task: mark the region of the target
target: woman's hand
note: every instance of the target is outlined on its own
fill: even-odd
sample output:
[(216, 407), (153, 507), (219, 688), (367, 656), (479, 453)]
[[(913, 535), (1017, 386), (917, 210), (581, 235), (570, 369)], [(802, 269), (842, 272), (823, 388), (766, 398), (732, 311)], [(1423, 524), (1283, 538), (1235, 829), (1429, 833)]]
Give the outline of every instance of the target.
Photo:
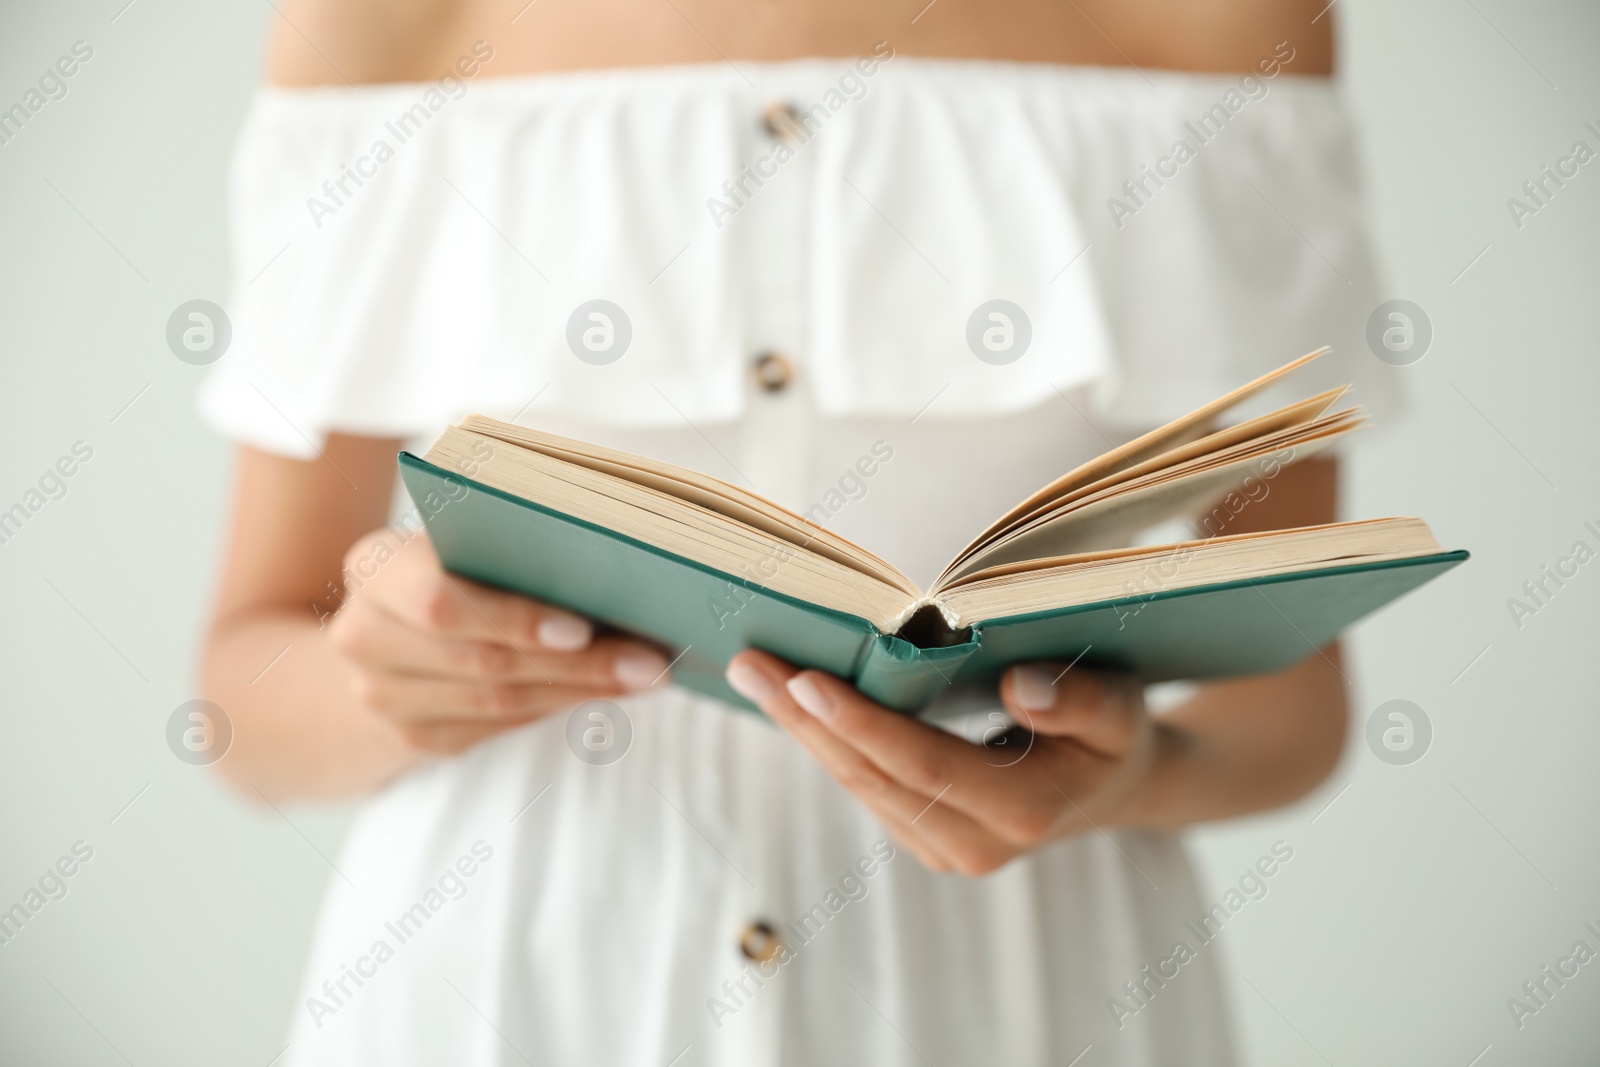
[(331, 622), (330, 641), (348, 664), (356, 698), (363, 708), (391, 724), (409, 746), (426, 752), (455, 754), (497, 733), (591, 700), (651, 688), (666, 681), (668, 662), (658, 651), (633, 640), (594, 636), (591, 624), (579, 616), (445, 573), (424, 532), (393, 550), (394, 531), (384, 528), (356, 542), (345, 556), (348, 598)]
[(814, 754), (831, 774), (878, 817), (892, 836), (931, 869), (981, 876), (1015, 857), (1059, 839), (1126, 823), (1150, 777), (1163, 734), (1146, 713), (1141, 687), (1133, 680), (1041, 663), (1014, 667), (1004, 676), (999, 694), (1013, 720), (1032, 731), (1031, 745), (1020, 758), (1002, 748), (980, 746), (873, 703), (843, 681), (819, 671), (800, 671), (765, 653), (747, 650), (730, 663), (727, 680)]

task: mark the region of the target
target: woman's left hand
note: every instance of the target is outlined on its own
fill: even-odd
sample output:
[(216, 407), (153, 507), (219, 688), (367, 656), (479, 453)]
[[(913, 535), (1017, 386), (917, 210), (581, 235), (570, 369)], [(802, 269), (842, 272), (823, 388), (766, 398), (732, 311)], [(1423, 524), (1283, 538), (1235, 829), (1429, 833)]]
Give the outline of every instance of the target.
[(979, 876), (995, 870), (1015, 857), (1065, 837), (1126, 824), (1150, 779), (1162, 733), (1145, 711), (1142, 686), (1130, 679), (1045, 663), (1014, 666), (1003, 678), (999, 693), (1010, 717), (1033, 734), (1025, 755), (1016, 757), (1003, 748), (981, 746), (876, 704), (836, 677), (814, 670), (800, 671), (764, 652), (746, 651), (731, 661), (727, 681), (811, 751), (824, 767), (883, 822), (893, 837), (931, 869)]

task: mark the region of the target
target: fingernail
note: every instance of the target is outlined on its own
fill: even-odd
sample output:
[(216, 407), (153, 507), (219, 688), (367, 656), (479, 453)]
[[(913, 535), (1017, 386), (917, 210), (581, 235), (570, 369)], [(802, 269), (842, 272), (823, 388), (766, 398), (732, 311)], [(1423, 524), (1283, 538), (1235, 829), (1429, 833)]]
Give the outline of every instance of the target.
[(548, 649), (560, 651), (578, 651), (588, 646), (592, 637), (592, 628), (586, 620), (570, 615), (550, 615), (539, 624), (537, 632), (539, 643)]
[(1053, 707), (1057, 699), (1057, 692), (1052, 675), (1040, 668), (1029, 665), (1016, 667), (1012, 674), (1013, 696), (1019, 706), (1030, 711), (1044, 711)]
[(803, 673), (790, 679), (787, 684), (787, 690), (796, 703), (810, 714), (821, 719), (830, 719), (837, 713), (837, 706), (821, 687)]
[(615, 676), (624, 687), (631, 690), (647, 689), (653, 686), (667, 670), (668, 664), (664, 657), (651, 652), (640, 651), (625, 653), (618, 658), (614, 667)]
[(729, 666), (725, 676), (730, 686), (738, 693), (757, 705), (763, 705), (771, 699), (775, 691), (775, 686), (763, 673), (746, 663), (739, 662)]

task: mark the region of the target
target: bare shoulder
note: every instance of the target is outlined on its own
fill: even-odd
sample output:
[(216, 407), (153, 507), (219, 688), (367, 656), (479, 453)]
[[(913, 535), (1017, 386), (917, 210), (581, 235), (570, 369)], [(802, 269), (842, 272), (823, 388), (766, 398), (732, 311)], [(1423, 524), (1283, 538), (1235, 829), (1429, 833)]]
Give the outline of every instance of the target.
[(1171, 69), (1224, 73), (1252, 71), (1264, 59), (1293, 55), (1292, 65), (1285, 68), (1297, 74), (1326, 75), (1334, 69), (1333, 17), (1326, 0), (1082, 0), (1079, 12), (1090, 11), (1104, 35), (1118, 42), (1126, 61)]
[(270, 82), (286, 86), (340, 85), (431, 80), (484, 42), (496, 57), (495, 76), (572, 69), (708, 62), (729, 56), (778, 61), (809, 55), (866, 54), (880, 38), (893, 40), (908, 54), (1153, 67), (1190, 71), (1245, 72), (1288, 48), (1294, 73), (1325, 74), (1333, 68), (1332, 18), (1325, 0), (1079, 0), (1063, 7), (1058, 0), (996, 0), (985, 6), (957, 5), (907, 32), (900, 0), (790, 0), (752, 5), (748, 0), (583, 0), (579, 3), (540, 4), (529, 0), (274, 0), (267, 67)]
[(268, 33), (267, 80), (276, 85), (300, 87), (409, 81), (424, 77), (440, 54), (450, 54), (472, 5), (446, 0), (280, 0), (275, 4)]

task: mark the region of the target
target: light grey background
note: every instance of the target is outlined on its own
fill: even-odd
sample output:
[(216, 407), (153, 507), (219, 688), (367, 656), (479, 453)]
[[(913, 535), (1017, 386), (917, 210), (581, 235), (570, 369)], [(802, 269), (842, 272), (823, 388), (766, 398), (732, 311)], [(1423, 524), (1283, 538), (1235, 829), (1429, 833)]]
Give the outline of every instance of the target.
[[(1399, 374), (1416, 386), (1416, 417), (1356, 449), (1346, 498), (1351, 515), (1423, 514), (1446, 544), (1472, 548), (1474, 562), (1358, 628), (1351, 671), (1359, 720), (1384, 700), (1411, 699), (1432, 717), (1433, 749), (1414, 766), (1387, 766), (1367, 751), (1358, 721), (1345, 762), (1331, 782), (1295, 808), (1193, 835), (1213, 899), (1279, 838), (1295, 857), (1219, 936), (1243, 1044), (1253, 1064), (1563, 1064), (1593, 1061), (1600, 1044), (1600, 960), (1589, 965), (1519, 1032), (1506, 999), (1600, 925), (1598, 561), (1517, 628), (1506, 601), (1600, 522), (1594, 409), (1600, 385), (1600, 161), (1592, 162), (1518, 231), (1505, 204), (1521, 185), (1600, 123), (1600, 9), (1591, 3), (1339, 2), (1348, 90), (1365, 125), (1373, 220), (1390, 268), (1390, 292), (1427, 308), (1436, 330), (1431, 353)], [(10, 106), (74, 40), (88, 40), (96, 55), (13, 143), (0, 146), (0, 334), (4, 361), (0, 509), (11, 506), (78, 439), (95, 455), (1, 553), (0, 909), (10, 905), (80, 838), (95, 855), (16, 940), (0, 948), (0, 1059), (7, 1063), (265, 1065), (280, 1051), (313, 918), (348, 812), (248, 807), (166, 750), (166, 717), (193, 694), (194, 648), (213, 577), (227, 482), (227, 448), (197, 423), (192, 395), (202, 371), (173, 359), (162, 338), (169, 312), (190, 298), (226, 301), (225, 174), (230, 145), (253, 85), (270, 6), (173, 0), (8, 6), (0, 16), (0, 106)]]

